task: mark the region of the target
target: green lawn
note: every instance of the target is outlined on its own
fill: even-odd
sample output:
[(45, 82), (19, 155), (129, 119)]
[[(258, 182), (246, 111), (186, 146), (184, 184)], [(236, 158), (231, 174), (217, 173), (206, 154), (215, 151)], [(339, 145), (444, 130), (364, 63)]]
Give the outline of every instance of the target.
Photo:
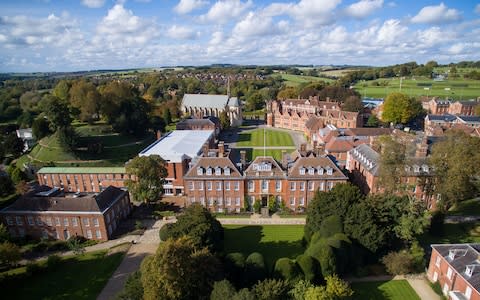
[(423, 245), (427, 248), (432, 244), (445, 243), (480, 243), (480, 224), (476, 223), (460, 223), (458, 224), (444, 224), (444, 233), (440, 236), (433, 236), (427, 232), (422, 235), (419, 239)]
[(24, 267), (8, 271), (11, 277), (0, 280), (0, 285), (4, 299), (95, 299), (107, 282), (110, 277), (123, 259), (124, 253), (117, 253), (110, 255), (106, 255), (104, 251), (88, 253), (80, 256), (63, 259), (56, 268), (49, 268), (41, 271), (30, 276), (26, 276), (26, 268)]
[(268, 268), (272, 270), (276, 260), (283, 257), (295, 258), (304, 252), (302, 241), (304, 230), (304, 225), (258, 225), (253, 226), (233, 225), (224, 225), (225, 230), (224, 247), (225, 253), (237, 252), (241, 252), (246, 256), (253, 252), (258, 252), (262, 253)]
[(281, 74), (281, 78), (285, 81), (287, 86), (297, 86), (302, 83), (308, 83), (320, 81), (328, 82), (329, 83), (334, 82), (334, 80), (328, 78), (324, 78), (311, 76), (296, 75), (290, 74)]
[(354, 296), (353, 294), (352, 299), (364, 300), (420, 300), (420, 298), (406, 280), (393, 280), (395, 281), (371, 282), (357, 283), (353, 283), (351, 286), (354, 291)]
[[(458, 100), (463, 99), (463, 100), (476, 98), (480, 93), (480, 81), (476, 80), (458, 79), (451, 79), (443, 81), (436, 81), (423, 77), (416, 77), (413, 79), (409, 77), (402, 80), (402, 88), (401, 92), (408, 94), (410, 96), (437, 96), (443, 98), (448, 97)], [(363, 96), (369, 97), (382, 98), (391, 93), (400, 91), (400, 78), (384, 78), (376, 80), (359, 82), (355, 85), (355, 89)], [(378, 82), (379, 86), (376, 85)]]
[[(278, 146), (293, 147), (294, 145), (293, 141), (289, 133), (281, 131), (266, 129), (256, 129), (256, 130), (245, 132), (240, 133), (237, 145), (242, 147), (245, 146), (264, 146), (264, 139), (267, 146)], [(264, 130), (265, 132), (265, 140), (264, 137)]]
[(480, 198), (476, 198), (474, 199), (466, 200), (460, 202), (449, 210), (447, 214), (449, 215), (464, 216), (469, 216), (480, 215)]

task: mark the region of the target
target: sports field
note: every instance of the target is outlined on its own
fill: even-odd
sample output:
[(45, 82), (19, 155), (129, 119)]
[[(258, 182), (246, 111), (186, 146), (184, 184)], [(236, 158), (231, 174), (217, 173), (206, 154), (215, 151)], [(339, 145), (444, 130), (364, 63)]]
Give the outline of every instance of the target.
[(300, 75), (286, 74), (281, 74), (282, 79), (284, 80), (287, 86), (290, 86), (295, 87), (302, 83), (310, 83), (319, 81), (323, 81), (327, 83), (335, 82), (334, 81), (334, 80), (327, 78)]
[(271, 147), (294, 147), (293, 141), (289, 133), (281, 131), (266, 129), (256, 129), (256, 130), (244, 132), (240, 133), (237, 145), (241, 147), (249, 147), (247, 146), (256, 147), (264, 147), (262, 146)]
[(410, 285), (406, 280), (393, 280), (391, 281), (369, 282), (357, 283), (353, 283), (351, 286), (354, 291), (354, 296), (353, 294), (352, 299), (365, 300), (420, 300), (419, 296), (416, 293)]
[(224, 225), (225, 232), (224, 235), (224, 249), (225, 253), (240, 252), (247, 256), (253, 252), (258, 252), (262, 254), (269, 269), (272, 269), (275, 262), (278, 258), (284, 257), (295, 258), (304, 252), (302, 244), (302, 240), (304, 232), (304, 225), (257, 225), (253, 226), (235, 225)]
[[(457, 100), (464, 100), (476, 98), (480, 96), (480, 81), (476, 80), (458, 79), (450, 79), (442, 81), (437, 81), (423, 77), (409, 77), (404, 79), (396, 78), (387, 78), (370, 81), (363, 81), (356, 84), (354, 88), (364, 97), (384, 98), (387, 95), (393, 92), (401, 92), (413, 97), (426, 96), (436, 96), (442, 98), (451, 98)], [(401, 80), (401, 90), (400, 87), (400, 82)]]

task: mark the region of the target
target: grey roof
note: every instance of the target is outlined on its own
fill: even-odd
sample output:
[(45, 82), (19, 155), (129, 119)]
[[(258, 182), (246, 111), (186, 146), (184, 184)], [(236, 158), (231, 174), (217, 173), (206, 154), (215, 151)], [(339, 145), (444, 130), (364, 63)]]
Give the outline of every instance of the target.
[(86, 212), (102, 212), (116, 201), (127, 192), (121, 189), (111, 186), (109, 186), (101, 193), (95, 196), (93, 194), (77, 198), (73, 197), (52, 197), (30, 196), (23, 196), (11, 205), (2, 210), (2, 213), (6, 213), (16, 211), (36, 211), (40, 212), (49, 211), (63, 211)]
[[(480, 265), (479, 258), (480, 254), (479, 250), (480, 248), (480, 244), (435, 244), (430, 246), (437, 251), (463, 279), (469, 283), (474, 288), (478, 291), (480, 291), (480, 269), (476, 268), (471, 277), (465, 274), (466, 267), (469, 265)], [(452, 260), (449, 256), (449, 250), (458, 250), (457, 254)]]
[(359, 161), (362, 166), (375, 176), (378, 175), (378, 171), (380, 155), (374, 150), (366, 144), (362, 144), (349, 151), (350, 154), (355, 157), (356, 160)]
[(452, 122), (456, 119), (456, 116), (448, 114), (442, 115), (436, 115), (430, 114), (427, 116), (429, 120), (433, 121), (437, 121)]
[(480, 116), (458, 116), (458, 120), (459, 119), (464, 122), (469, 123), (480, 123)]
[(194, 107), (211, 108), (224, 110), (227, 105), (235, 106), (239, 106), (238, 99), (233, 97), (229, 99), (228, 95), (219, 95), (197, 94), (185, 94), (182, 101), (182, 106), (187, 107)]

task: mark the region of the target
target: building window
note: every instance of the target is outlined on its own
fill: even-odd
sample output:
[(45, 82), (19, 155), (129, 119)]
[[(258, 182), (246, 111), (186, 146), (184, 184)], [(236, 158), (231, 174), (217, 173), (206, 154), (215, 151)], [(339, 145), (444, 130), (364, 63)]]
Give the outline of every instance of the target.
[(227, 181), (223, 184), (225, 185), (225, 190), (229, 191), (230, 189), (230, 183), (231, 182)]
[(205, 205), (205, 198), (204, 197), (200, 197), (200, 202), (204, 207)]
[(290, 206), (295, 206), (295, 197), (290, 197)]
[(212, 170), (209, 166), (206, 170), (206, 175), (212, 175)]
[(440, 267), (441, 259), (441, 258), (442, 257), (438, 256), (437, 255), (435, 265), (438, 267)]
[(231, 197), (227, 197), (226, 200), (226, 204), (227, 206), (231, 206)]
[(96, 237), (97, 239), (101, 239), (102, 237), (101, 231), (98, 229), (95, 231)]
[(301, 175), (305, 175), (305, 167), (304, 169), (303, 167), (299, 169), (300, 176)]
[(6, 220), (7, 224), (9, 225), (13, 225), (14, 223), (12, 217), (8, 216), (7, 215)]
[(98, 218), (94, 218), (93, 221), (95, 227), (99, 227), (99, 223)]
[(34, 220), (32, 216), (27, 216), (27, 221), (30, 226), (33, 226), (34, 224)]
[(76, 227), (78, 226), (78, 222), (76, 217), (72, 218), (72, 224), (75, 228)]
[(203, 182), (198, 182), (198, 188), (199, 190), (203, 190), (204, 189), (204, 185)]
[(224, 169), (224, 173), (226, 176), (230, 176), (231, 172), (230, 173), (230, 168), (229, 167), (225, 167)]
[(318, 169), (318, 173), (319, 175), (323, 175), (324, 173), (324, 169), (320, 167)]
[(308, 171), (309, 175), (314, 175), (314, 168), (309, 168)]
[(328, 190), (331, 190), (333, 187), (333, 182), (328, 182), (327, 184)]
[(304, 197), (300, 197), (299, 201), (299, 205), (301, 206), (305, 206), (305, 201)]
[(296, 189), (296, 182), (290, 182), (290, 189), (291, 191), (295, 191)]
[(212, 197), (210, 197), (208, 203), (209, 206), (213, 206), (214, 202), (214, 198)]
[(235, 181), (234, 184), (234, 189), (235, 191), (239, 191), (240, 186), (240, 182), (239, 181)]
[(59, 217), (55, 217), (55, 225), (57, 226), (61, 226), (60, 222), (60, 218)]
[(262, 180), (261, 183), (262, 187), (262, 191), (264, 192), (268, 192), (268, 187), (269, 183), (268, 180)]
[(46, 222), (48, 226), (52, 226), (52, 221), (51, 217), (47, 217), (46, 220)]
[(449, 266), (447, 272), (447, 277), (450, 281), (453, 273), (453, 272), (451, 268)]
[(90, 225), (89, 218), (83, 218), (83, 222), (84, 226), (89, 227)]
[(471, 299), (472, 289), (470, 286), (467, 286), (465, 290), (465, 296), (467, 299)]
[(281, 192), (282, 186), (282, 184), (280, 180), (277, 180), (276, 183), (276, 187), (275, 187), (277, 192)]
[(188, 182), (189, 186), (189, 190), (193, 191), (194, 189), (194, 182), (192, 181), (190, 181)]
[(212, 182), (211, 181), (207, 181), (207, 190), (211, 191), (212, 189)]
[(305, 190), (305, 182), (301, 182), (299, 183), (300, 185), (300, 190), (303, 191)]
[(249, 180), (248, 183), (248, 191), (250, 192), (254, 192), (254, 182), (251, 180)]
[(37, 217), (36, 220), (36, 222), (38, 226), (42, 226), (43, 224), (42, 219), (39, 217)]
[(240, 197), (236, 197), (235, 200), (235, 204), (236, 206), (240, 206)]
[(69, 223), (68, 218), (64, 218), (63, 222), (64, 220), (63, 224), (64, 222), (64, 226), (69, 226)]
[(221, 176), (221, 168), (217, 167), (215, 170), (215, 175), (219, 176), (220, 174)]
[(86, 232), (87, 233), (87, 237), (88, 239), (92, 239), (92, 232), (89, 228)]
[(333, 169), (332, 168), (328, 168), (327, 171), (327, 175), (332, 175), (333, 173)]
[(197, 175), (203, 175), (203, 168), (202, 167), (198, 167), (197, 170)]
[(325, 189), (324, 185), (326, 184), (324, 182), (320, 182), (319, 190), (322, 191), (326, 190)]
[(224, 198), (220, 197), (218, 199), (218, 205), (223, 205), (223, 199)]
[(221, 191), (222, 189), (222, 183), (220, 182), (216, 182), (216, 189), (217, 191)]
[(310, 191), (314, 191), (314, 182), (313, 181), (309, 181), (308, 184), (308, 190)]

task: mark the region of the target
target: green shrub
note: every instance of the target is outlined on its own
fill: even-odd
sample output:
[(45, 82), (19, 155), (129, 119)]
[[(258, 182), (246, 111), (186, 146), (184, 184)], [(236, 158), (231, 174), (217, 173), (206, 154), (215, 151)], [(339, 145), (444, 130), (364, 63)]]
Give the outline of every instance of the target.
[(165, 241), (172, 236), (171, 235), (170, 229), (172, 225), (173, 224), (166, 224), (160, 229), (159, 233), (160, 239), (163, 241)]
[(211, 292), (210, 296), (210, 300), (223, 300), (230, 299), (235, 296), (236, 292), (236, 290), (234, 286), (227, 280), (221, 280), (223, 281), (218, 281), (214, 283), (212, 292)]
[(30, 275), (36, 274), (40, 272), (43, 269), (39, 264), (30, 262), (26, 265), (26, 273)]
[(300, 255), (296, 258), (296, 262), (302, 272), (304, 276), (304, 279), (311, 282), (320, 282), (322, 278), (316, 278), (318, 277), (322, 277), (317, 275), (319, 267), (317, 261), (310, 256), (303, 254), (305, 255)]
[(59, 240), (49, 243), (47, 250), (48, 251), (64, 251), (69, 249), (68, 243), (64, 241), (60, 240)]
[(274, 269), (274, 273), (275, 277), (287, 280), (292, 281), (298, 280), (300, 276), (300, 273), (297, 266), (294, 261), (288, 258), (281, 258), (276, 261)]
[(61, 257), (57, 255), (50, 255), (48, 258), (46, 263), (48, 268), (55, 268), (61, 261)]
[(240, 285), (243, 280), (244, 271), (245, 265), (245, 258), (243, 254), (238, 252), (234, 252), (236, 253), (229, 253), (225, 258), (225, 267), (227, 278), (232, 282), (238, 286), (240, 286)]
[(325, 238), (327, 238), (334, 235), (338, 233), (343, 233), (343, 226), (342, 221), (340, 217), (336, 215), (333, 215), (328, 217), (324, 220), (322, 222), (319, 229), (319, 233), (320, 237)]
[(137, 271), (129, 275), (126, 281), (125, 286), (122, 291), (117, 297), (116, 299), (121, 300), (142, 300), (143, 298), (143, 293), (144, 293), (142, 284), (141, 279), (141, 275), (140, 271)]
[(413, 257), (410, 253), (404, 250), (396, 252), (391, 252), (386, 255), (381, 259), (386, 268), (388, 273), (394, 275), (402, 275), (407, 274), (412, 272), (414, 265)]
[(327, 244), (325, 240), (317, 240), (316, 242), (312, 242), (304, 253), (312, 257), (318, 261), (321, 267), (321, 272), (324, 277), (336, 273), (336, 259), (333, 251), (331, 247)]
[(253, 289), (252, 289), (256, 296), (257, 300), (279, 300), (288, 299), (289, 284), (285, 280), (277, 279), (266, 279), (254, 285)]
[(244, 280), (246, 285), (250, 287), (250, 285), (266, 278), (267, 274), (266, 268), (264, 260), (263, 255), (257, 252), (255, 252), (250, 254), (247, 258), (245, 262), (245, 267)]

